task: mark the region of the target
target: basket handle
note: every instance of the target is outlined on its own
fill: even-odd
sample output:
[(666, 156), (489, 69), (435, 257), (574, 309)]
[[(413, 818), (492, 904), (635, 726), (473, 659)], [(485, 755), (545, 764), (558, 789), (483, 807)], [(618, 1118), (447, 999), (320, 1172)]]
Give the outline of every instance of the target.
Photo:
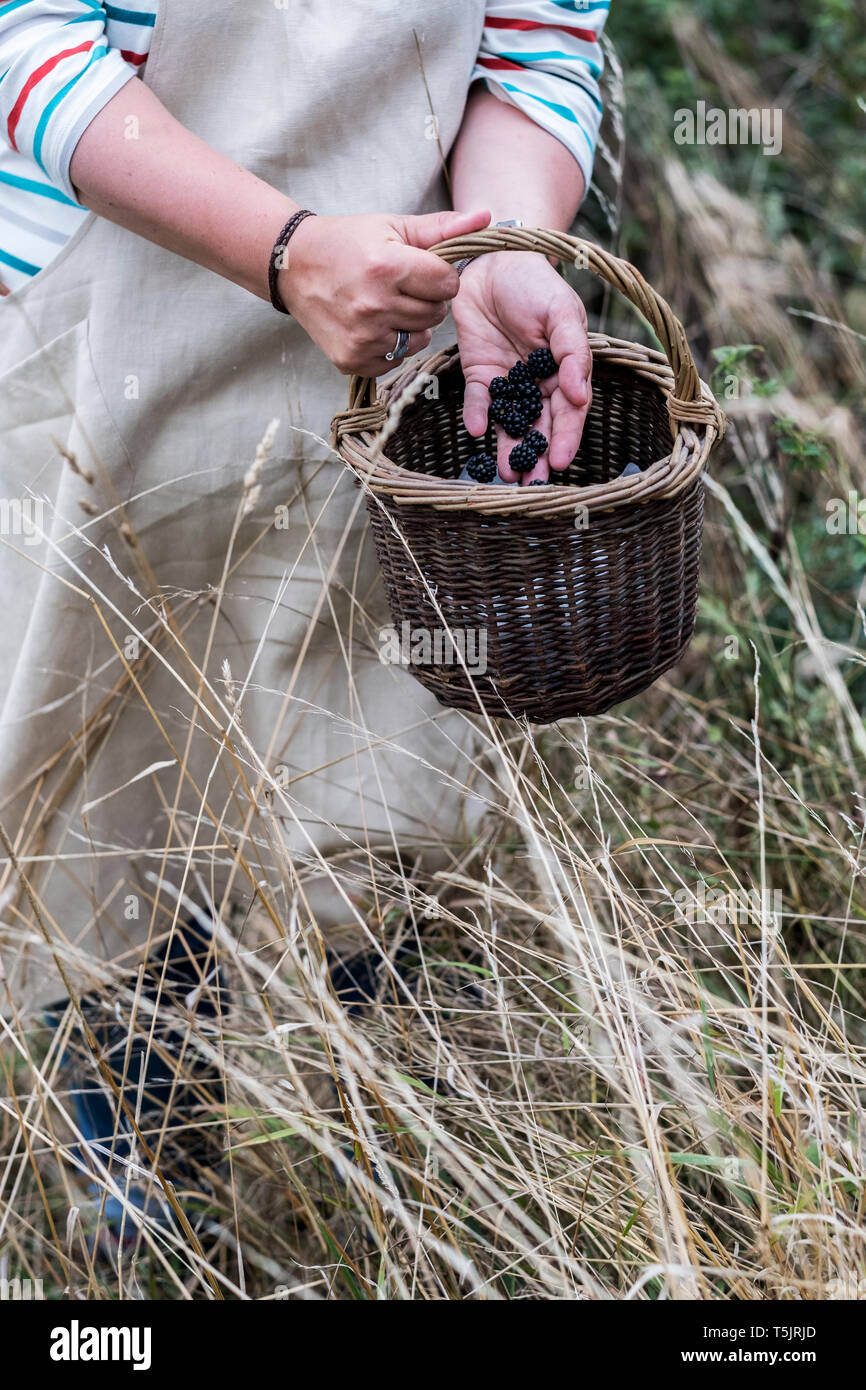
[[(724, 430), (724, 417), (716, 402), (703, 396), (700, 378), (682, 325), (664, 298), (657, 293), (631, 263), (615, 256), (593, 243), (563, 232), (541, 229), (496, 227), (441, 242), (431, 250), (448, 263), (475, 258), (490, 251), (515, 250), (539, 253), (593, 272), (625, 296), (642, 314), (657, 336), (674, 376), (674, 391), (668, 394), (667, 406), (674, 436), (680, 422), (713, 428), (720, 437)], [(353, 376), (350, 382), (348, 411), (340, 417), (340, 433), (370, 426), (372, 413), (377, 411), (376, 379)]]

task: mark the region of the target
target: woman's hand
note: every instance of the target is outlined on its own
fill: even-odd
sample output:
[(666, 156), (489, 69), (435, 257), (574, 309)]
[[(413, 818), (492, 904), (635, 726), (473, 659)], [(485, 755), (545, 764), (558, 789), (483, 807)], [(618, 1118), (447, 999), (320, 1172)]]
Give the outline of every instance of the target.
[(548, 345), (560, 367), (556, 375), (539, 383), (544, 399), (542, 418), (533, 426), (546, 434), (551, 446), (532, 471), (519, 476), (508, 466), (508, 454), (516, 443), (497, 426), (499, 475), (507, 482), (547, 479), (551, 470), (565, 470), (576, 453), (591, 400), (591, 361), (583, 303), (543, 255), (524, 252), (499, 252), (482, 255), (465, 268), (453, 307), (463, 371), (467, 384), (464, 403), (464, 423), (469, 434), (480, 437), (487, 429), (488, 385), (494, 376), (504, 375), (518, 358), (525, 360), (532, 348)]
[(446, 212), (419, 216), (369, 215), (307, 218), (292, 235), (278, 283), (284, 304), (341, 372), (375, 377), (393, 368), (384, 355), (393, 349), (400, 329), (410, 331), (409, 356), (429, 345), (432, 328), (443, 321), (460, 284), (456, 271), (428, 249), (442, 240), (479, 230), (489, 224), (489, 211), (469, 213)]

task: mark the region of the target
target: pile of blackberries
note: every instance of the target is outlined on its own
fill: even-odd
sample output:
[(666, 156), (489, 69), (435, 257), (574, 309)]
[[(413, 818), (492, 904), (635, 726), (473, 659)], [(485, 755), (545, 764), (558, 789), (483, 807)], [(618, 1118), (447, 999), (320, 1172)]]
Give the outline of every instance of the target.
[[(549, 445), (543, 432), (530, 428), (542, 413), (542, 394), (537, 382), (553, 375), (559, 368), (549, 348), (536, 348), (530, 352), (526, 363), (517, 360), (506, 375), (494, 378), (488, 387), (491, 400), (488, 412), (489, 423), (499, 424), (511, 438), (523, 440), (510, 451), (509, 464), (516, 473), (530, 472)], [(466, 465), (467, 476), (478, 482), (492, 482), (496, 475), (496, 462), (491, 456), (483, 453), (472, 457)]]
[(498, 424), (513, 438), (522, 438), (530, 427), (542, 414), (542, 394), (525, 363), (518, 361), (510, 370), (507, 376), (494, 378), (490, 385), (491, 404), (489, 408), (489, 420)]
[(506, 377), (495, 377), (488, 387), (491, 398), (488, 416), (490, 422), (501, 425), (507, 434), (516, 439), (523, 438), (542, 412), (542, 393), (536, 382), (554, 374), (558, 367), (548, 347), (531, 350), (526, 364), (519, 360), (512, 366)]

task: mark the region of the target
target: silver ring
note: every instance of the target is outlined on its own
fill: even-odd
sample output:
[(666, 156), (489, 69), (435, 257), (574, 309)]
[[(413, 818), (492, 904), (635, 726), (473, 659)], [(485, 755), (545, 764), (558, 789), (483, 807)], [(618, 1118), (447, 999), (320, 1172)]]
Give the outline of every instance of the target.
[(398, 330), (397, 339), (395, 346), (393, 350), (385, 354), (385, 360), (390, 361), (399, 361), (407, 354), (410, 337), (410, 333), (404, 330)]

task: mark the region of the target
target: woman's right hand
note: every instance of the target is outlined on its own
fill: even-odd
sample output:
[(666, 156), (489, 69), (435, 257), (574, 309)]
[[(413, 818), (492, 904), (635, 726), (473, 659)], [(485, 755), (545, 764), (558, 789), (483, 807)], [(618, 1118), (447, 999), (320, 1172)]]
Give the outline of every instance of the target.
[(277, 284), (286, 308), (342, 373), (374, 377), (389, 371), (394, 364), (386, 360), (401, 329), (411, 333), (407, 356), (424, 349), (430, 342), (431, 329), (443, 321), (460, 284), (456, 270), (428, 250), (440, 241), (483, 229), (490, 221), (489, 211), (467, 213), (444, 212), (417, 216), (379, 215), (306, 217), (291, 237)]

